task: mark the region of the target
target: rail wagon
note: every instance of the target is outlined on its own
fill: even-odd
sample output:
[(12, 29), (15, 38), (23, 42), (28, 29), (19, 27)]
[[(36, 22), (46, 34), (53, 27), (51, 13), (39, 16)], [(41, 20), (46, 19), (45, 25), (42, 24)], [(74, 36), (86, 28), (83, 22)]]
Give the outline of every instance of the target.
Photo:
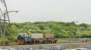
[(21, 33), (21, 34), (17, 36), (17, 41), (15, 42), (19, 45), (27, 45), (32, 44), (30, 45), (35, 44), (53, 44), (57, 42), (57, 40), (54, 36), (54, 34), (48, 33), (43, 33), (45, 34), (41, 33), (31, 33), (33, 34), (25, 33)]

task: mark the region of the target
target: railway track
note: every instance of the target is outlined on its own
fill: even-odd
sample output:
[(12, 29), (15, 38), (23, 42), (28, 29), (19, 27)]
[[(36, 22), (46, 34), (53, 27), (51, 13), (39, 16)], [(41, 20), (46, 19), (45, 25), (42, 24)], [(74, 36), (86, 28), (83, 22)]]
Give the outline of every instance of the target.
[(78, 47), (87, 45), (91, 45), (91, 44), (87, 43), (64, 43), (62, 44), (39, 44), (27, 45), (16, 45), (4, 46), (0, 46), (0, 48), (3, 47), (18, 47), (16, 48), (21, 47), (39, 47), (44, 46), (42, 47), (54, 46), (60, 46), (69, 47), (73, 46)]
[[(65, 49), (77, 48), (88, 45), (91, 45), (91, 44), (86, 43), (82, 44), (84, 43), (64, 43), (62, 44), (40, 44), (28, 45), (17, 45), (5, 46), (0, 46), (0, 48), (3, 48), (7, 50), (42, 50), (40, 49), (47, 50), (51, 50), (49, 49), (53, 50), (54, 49), (55, 50), (59, 50), (60, 47), (62, 49), (67, 48)], [(57, 49), (55, 49), (55, 48), (56, 48)]]

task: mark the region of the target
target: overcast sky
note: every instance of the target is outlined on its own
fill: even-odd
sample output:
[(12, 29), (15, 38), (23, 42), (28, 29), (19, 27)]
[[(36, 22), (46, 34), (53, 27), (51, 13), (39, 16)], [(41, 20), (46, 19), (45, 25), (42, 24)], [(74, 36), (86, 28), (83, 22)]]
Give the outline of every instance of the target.
[(8, 11), (9, 10), (18, 10), (19, 12), (17, 14), (11, 13), (10, 18), (12, 23), (13, 22), (24, 22), (33, 21), (31, 22), (40, 21), (60, 21), (69, 22), (73, 21), (81, 23), (86, 23), (91, 24), (90, 20), (91, 22), (91, 0), (7, 0)]

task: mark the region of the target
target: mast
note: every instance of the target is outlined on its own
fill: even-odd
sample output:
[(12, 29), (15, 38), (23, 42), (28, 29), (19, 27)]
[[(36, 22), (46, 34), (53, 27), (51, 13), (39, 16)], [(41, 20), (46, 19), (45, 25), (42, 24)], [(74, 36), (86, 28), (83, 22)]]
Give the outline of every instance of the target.
[(0, 36), (3, 37), (7, 37), (5, 36), (9, 34), (8, 26), (10, 22), (10, 20), (8, 12), (7, 5), (5, 0), (0, 0), (4, 8), (4, 13), (1, 9), (0, 12), (1, 12), (0, 21)]

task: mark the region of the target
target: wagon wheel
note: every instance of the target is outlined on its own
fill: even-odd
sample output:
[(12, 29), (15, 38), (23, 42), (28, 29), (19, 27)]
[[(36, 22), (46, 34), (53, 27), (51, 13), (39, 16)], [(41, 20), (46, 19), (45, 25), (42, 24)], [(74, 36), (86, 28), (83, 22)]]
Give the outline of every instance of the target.
[(20, 45), (24, 45), (25, 44), (24, 40), (17, 40), (17, 43), (15, 44)]

